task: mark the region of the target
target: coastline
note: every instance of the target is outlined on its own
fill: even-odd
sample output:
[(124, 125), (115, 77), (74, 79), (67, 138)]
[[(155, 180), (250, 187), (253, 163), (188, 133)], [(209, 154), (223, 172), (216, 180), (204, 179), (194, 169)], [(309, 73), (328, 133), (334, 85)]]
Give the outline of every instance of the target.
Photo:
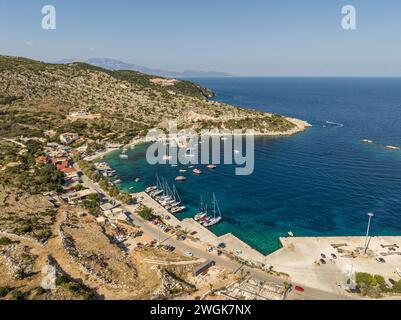
[[(295, 125), (295, 127), (289, 130), (283, 132), (273, 131), (262, 132), (256, 131), (254, 132), (254, 136), (263, 137), (263, 136), (268, 137), (280, 137), (291, 136), (302, 132), (312, 127), (307, 121), (290, 117), (284, 117), (289, 121)], [(113, 152), (124, 149), (124, 148), (128, 149), (144, 143), (150, 142), (144, 137), (140, 138), (135, 138), (132, 142), (125, 145), (121, 148), (106, 149), (106, 150), (99, 152), (91, 156), (86, 157), (84, 160), (91, 162), (96, 161), (104, 157)], [(219, 135), (223, 136), (226, 135), (230, 135), (229, 133), (216, 133), (215, 135)], [(200, 135), (203, 136), (210, 136), (214, 135), (214, 134), (210, 133), (206, 135)], [(248, 134), (241, 134), (242, 136), (246, 136)], [(235, 135), (232, 131), (231, 135)]]
[[(164, 216), (168, 215), (172, 221), (176, 221), (178, 225), (184, 223), (189, 227), (194, 228), (200, 233), (204, 235), (209, 234), (204, 238), (208, 239), (210, 245), (217, 245), (222, 242), (228, 241), (233, 251), (237, 250), (238, 248), (245, 249), (244, 260), (254, 261), (260, 265), (264, 265), (266, 256), (242, 240), (230, 233), (225, 234), (219, 237), (211, 231), (201, 225), (191, 218), (186, 218), (182, 220), (178, 219), (167, 210), (160, 206)], [(287, 120), (293, 123), (296, 127), (284, 132), (270, 131), (272, 132), (255, 132), (255, 136), (260, 137), (284, 137), (294, 135), (304, 131), (313, 126), (306, 121), (294, 118), (286, 117)], [(127, 144), (122, 147), (103, 151), (93, 156), (85, 158), (86, 161), (94, 162), (99, 160), (113, 152), (118, 152), (124, 149), (129, 149), (142, 144), (150, 142), (145, 137), (134, 139), (131, 143)], [(144, 192), (139, 192), (130, 194), (137, 196), (142, 194)], [(202, 136), (212, 136), (215, 134), (208, 134)], [(221, 133), (216, 133), (216, 135), (225, 136)], [(146, 193), (144, 197), (149, 197)], [(242, 134), (242, 136), (246, 136), (246, 134)]]
[[(346, 285), (344, 280), (351, 265), (355, 272), (364, 272), (375, 274), (378, 263), (377, 258), (385, 255), (386, 262), (380, 272), (389, 277), (393, 275), (400, 262), (401, 253), (386, 253), (385, 246), (397, 244), (401, 248), (401, 236), (375, 237), (370, 238), (367, 254), (362, 254), (366, 238), (362, 236), (314, 237), (292, 237), (280, 238), (281, 248), (267, 255), (262, 254), (240, 239), (230, 233), (218, 236), (191, 218), (180, 220), (144, 192), (135, 193), (140, 203), (152, 208), (156, 214), (162, 217), (166, 224), (174, 228), (187, 230), (191, 233), (196, 232), (194, 236), (189, 237), (190, 244), (194, 251), (207, 252), (209, 246), (216, 247), (222, 242), (226, 243), (225, 254), (234, 262), (246, 265), (252, 270), (284, 281), (289, 281), (302, 285), (306, 288), (322, 291), (330, 295), (335, 295), (345, 298), (356, 298), (344, 290)], [(124, 206), (137, 220), (138, 217), (133, 206)], [(326, 257), (324, 265), (318, 261), (323, 253)], [(331, 257), (332, 253), (336, 255), (335, 259)]]

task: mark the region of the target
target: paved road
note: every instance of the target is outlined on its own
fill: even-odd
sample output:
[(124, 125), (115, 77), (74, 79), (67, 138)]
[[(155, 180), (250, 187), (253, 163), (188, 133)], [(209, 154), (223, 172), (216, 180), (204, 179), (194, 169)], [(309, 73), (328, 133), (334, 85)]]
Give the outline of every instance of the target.
[[(158, 239), (164, 244), (168, 244), (174, 246), (180, 253), (191, 252), (197, 258), (214, 260), (216, 264), (237, 274), (242, 268), (245, 272), (249, 272), (252, 277), (260, 281), (266, 281), (278, 284), (283, 286), (283, 280), (277, 277), (268, 274), (258, 269), (254, 269), (240, 264), (224, 256), (219, 256), (213, 252), (211, 253), (198, 247), (190, 240), (178, 241), (175, 236), (168, 235), (152, 224), (145, 221), (125, 207), (122, 208), (127, 211), (131, 212), (135, 219), (135, 224), (141, 227), (142, 230), (153, 238)], [(306, 300), (337, 300), (350, 299), (339, 293), (335, 293), (327, 292), (301, 285), (305, 290), (305, 292), (301, 294), (295, 294), (294, 292), (290, 294), (291, 298), (294, 298)], [(84, 175), (82, 178), (83, 184), (99, 193), (105, 194), (105, 195), (110, 201), (110, 197), (100, 187), (87, 177)], [(74, 167), (79, 170), (79, 166), (75, 163)]]

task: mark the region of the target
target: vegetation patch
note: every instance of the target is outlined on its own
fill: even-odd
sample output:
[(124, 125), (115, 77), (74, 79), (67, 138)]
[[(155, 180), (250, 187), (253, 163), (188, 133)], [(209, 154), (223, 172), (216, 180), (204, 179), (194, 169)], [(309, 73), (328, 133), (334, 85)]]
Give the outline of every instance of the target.
[(377, 275), (373, 275), (366, 273), (356, 273), (356, 280), (357, 286), (362, 295), (378, 298), (384, 293), (401, 293), (401, 279), (397, 282), (393, 281), (391, 285), (387, 284), (383, 276)]
[(150, 208), (145, 206), (141, 206), (138, 210), (137, 212), (139, 216), (143, 219), (147, 221), (152, 221), (158, 218), (153, 214), (153, 210)]

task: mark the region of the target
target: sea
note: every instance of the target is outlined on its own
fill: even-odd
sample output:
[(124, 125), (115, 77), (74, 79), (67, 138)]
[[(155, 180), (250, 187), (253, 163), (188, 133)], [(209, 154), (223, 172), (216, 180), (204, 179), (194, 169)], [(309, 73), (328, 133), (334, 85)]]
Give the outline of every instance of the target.
[[(286, 237), (290, 231), (296, 236), (363, 236), (367, 233), (368, 213), (373, 213), (370, 235), (401, 235), (401, 150), (389, 150), (386, 146), (401, 146), (401, 78), (277, 78), (210, 78), (189, 79), (213, 90), (216, 94), (215, 100), (246, 108), (257, 109), (306, 120), (314, 126), (304, 132), (288, 137), (255, 137), (255, 166), (253, 174), (248, 176), (235, 176), (235, 165), (220, 165), (214, 170), (209, 170), (204, 166), (198, 166), (204, 173), (196, 177), (186, 166), (157, 165), (153, 166), (146, 162), (147, 144), (139, 145), (128, 151), (129, 159), (124, 161), (119, 158), (120, 151), (108, 154), (103, 161), (107, 161), (117, 172), (121, 189), (128, 192), (142, 191), (147, 187), (156, 183), (156, 175), (163, 177), (172, 185), (178, 175), (187, 175), (187, 181), (175, 184), (182, 201), (188, 209), (177, 216), (182, 219), (194, 216), (199, 210), (201, 195), (204, 202), (210, 204), (214, 192), (224, 220), (210, 230), (219, 236), (230, 232), (265, 255), (280, 248), (279, 237)], [(187, 173), (180, 173), (179, 169), (188, 169)], [(141, 177), (141, 183), (134, 182), (137, 177)], [(370, 139), (372, 143), (362, 142)]]

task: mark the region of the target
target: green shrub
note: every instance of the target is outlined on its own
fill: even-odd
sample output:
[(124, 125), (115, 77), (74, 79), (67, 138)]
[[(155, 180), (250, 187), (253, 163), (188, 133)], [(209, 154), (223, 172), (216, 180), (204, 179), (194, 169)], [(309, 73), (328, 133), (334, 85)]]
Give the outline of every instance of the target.
[(0, 246), (5, 246), (9, 245), (13, 243), (11, 239), (10, 241), (10, 239), (6, 237), (2, 237), (1, 239), (0, 237)]
[(36, 294), (38, 295), (42, 295), (46, 293), (47, 292), (44, 288), (40, 287), (38, 287), (34, 290), (36, 290)]
[(24, 298), (24, 293), (19, 290), (13, 290), (10, 294), (12, 299), (15, 300), (23, 300)]
[(7, 286), (3, 287), (0, 287), (0, 298), (2, 298), (8, 295), (8, 293), (12, 291), (12, 288), (11, 288)]
[(401, 293), (401, 280), (399, 281), (394, 284), (393, 283), (392, 291), (396, 293)]
[(70, 283), (70, 279), (68, 277), (64, 276), (57, 276), (56, 279), (56, 285), (58, 286), (62, 286)]
[(359, 285), (364, 285), (369, 288), (372, 288), (376, 286), (377, 285), (377, 281), (375, 277), (370, 274), (366, 273), (356, 273), (356, 283)]

